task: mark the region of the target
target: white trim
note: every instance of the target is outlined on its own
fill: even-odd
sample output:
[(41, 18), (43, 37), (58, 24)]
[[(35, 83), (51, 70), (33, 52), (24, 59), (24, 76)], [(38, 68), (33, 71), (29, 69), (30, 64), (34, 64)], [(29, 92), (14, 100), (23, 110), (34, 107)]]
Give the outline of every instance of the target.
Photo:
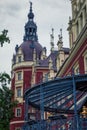
[(16, 121), (10, 122), (10, 126), (12, 124), (24, 123), (26, 121), (23, 120), (21, 121)]
[(13, 70), (19, 67), (30, 67), (34, 64), (33, 63), (32, 61), (22, 61), (24, 62), (14, 64), (12, 67)]

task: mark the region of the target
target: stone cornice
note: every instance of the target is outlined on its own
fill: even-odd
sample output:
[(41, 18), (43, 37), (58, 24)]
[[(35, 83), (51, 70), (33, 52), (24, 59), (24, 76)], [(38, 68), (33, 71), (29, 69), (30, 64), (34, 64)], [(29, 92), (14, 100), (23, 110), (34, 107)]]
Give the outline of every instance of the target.
[(25, 62), (24, 60), (23, 62), (17, 63), (12, 66), (12, 68), (13, 70), (18, 68), (21, 67), (31, 67), (33, 65), (33, 61), (27, 61)]

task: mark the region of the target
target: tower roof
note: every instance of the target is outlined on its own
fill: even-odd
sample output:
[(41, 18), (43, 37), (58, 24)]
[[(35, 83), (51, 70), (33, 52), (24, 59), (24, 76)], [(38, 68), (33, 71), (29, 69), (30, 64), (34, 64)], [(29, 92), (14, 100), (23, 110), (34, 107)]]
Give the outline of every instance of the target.
[(43, 50), (42, 46), (38, 43), (37, 30), (37, 26), (34, 21), (33, 18), (34, 20), (34, 15), (32, 9), (32, 4), (30, 1), (30, 8), (28, 16), (28, 21), (25, 25), (25, 32), (24, 39), (23, 43), (19, 46), (17, 44), (15, 51), (16, 51), (16, 55), (14, 55), (13, 60), (14, 63), (16, 63), (16, 58), (15, 58), (18, 53), (18, 52), (20, 48), (23, 53), (24, 61), (33, 61), (33, 54), (35, 50), (36, 56), (36, 57), (39, 61), (41, 57), (41, 53)]
[(36, 58), (40, 59), (40, 55), (42, 51), (43, 48), (42, 47), (38, 42), (37, 31), (37, 26), (34, 21), (34, 14), (32, 8), (32, 2), (30, 2), (30, 9), (28, 15), (28, 21), (25, 25), (25, 30), (24, 41), (20, 46), (24, 55), (24, 61), (32, 61), (33, 59), (33, 55), (35, 49), (36, 52)]
[(24, 61), (33, 61), (33, 55), (35, 49), (36, 52), (36, 58), (40, 59), (40, 56), (43, 48), (42, 47), (38, 42), (28, 41), (24, 42), (20, 45), (20, 46), (24, 55)]

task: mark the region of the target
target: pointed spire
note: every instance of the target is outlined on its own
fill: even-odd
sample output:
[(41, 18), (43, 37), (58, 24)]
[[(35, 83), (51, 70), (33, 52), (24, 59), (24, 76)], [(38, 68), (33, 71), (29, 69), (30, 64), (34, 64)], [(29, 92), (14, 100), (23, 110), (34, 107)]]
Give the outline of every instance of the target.
[(60, 30), (60, 35), (62, 39), (62, 27)]
[(52, 27), (52, 34), (50, 34), (50, 41), (51, 49), (51, 53), (54, 49), (54, 29)]
[(33, 21), (34, 15), (32, 11), (32, 2), (30, 2), (30, 11), (28, 15), (28, 19), (31, 21), (32, 19)]
[(59, 39), (57, 44), (58, 46), (58, 50), (59, 50), (63, 47), (62, 34), (62, 29), (60, 29), (60, 34), (58, 35)]
[(32, 2), (30, 0), (30, 12), (32, 12)]

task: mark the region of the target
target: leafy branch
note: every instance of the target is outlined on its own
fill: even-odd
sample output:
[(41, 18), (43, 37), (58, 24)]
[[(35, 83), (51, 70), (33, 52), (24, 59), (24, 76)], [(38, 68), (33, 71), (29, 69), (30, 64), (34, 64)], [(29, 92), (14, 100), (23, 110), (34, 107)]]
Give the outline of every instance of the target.
[(8, 30), (5, 30), (5, 28), (2, 32), (2, 34), (0, 34), (0, 43), (2, 48), (3, 46), (3, 45), (6, 41), (6, 43), (10, 43), (9, 37), (7, 37)]

